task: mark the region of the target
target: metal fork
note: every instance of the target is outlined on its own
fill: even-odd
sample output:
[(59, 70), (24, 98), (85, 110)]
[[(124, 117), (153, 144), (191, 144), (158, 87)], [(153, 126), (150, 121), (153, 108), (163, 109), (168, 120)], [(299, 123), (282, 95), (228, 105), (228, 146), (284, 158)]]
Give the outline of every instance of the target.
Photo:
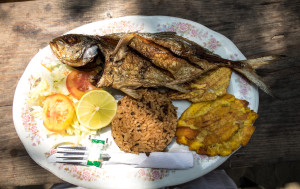
[(104, 161), (108, 161), (111, 157), (110, 155), (105, 153), (101, 153), (101, 151), (96, 152), (98, 151), (84, 147), (78, 146), (76, 147), (66, 146), (62, 146), (57, 148), (57, 154), (56, 159), (57, 157), (56, 163), (60, 163), (78, 165), (90, 165), (98, 167), (100, 167), (102, 162)]

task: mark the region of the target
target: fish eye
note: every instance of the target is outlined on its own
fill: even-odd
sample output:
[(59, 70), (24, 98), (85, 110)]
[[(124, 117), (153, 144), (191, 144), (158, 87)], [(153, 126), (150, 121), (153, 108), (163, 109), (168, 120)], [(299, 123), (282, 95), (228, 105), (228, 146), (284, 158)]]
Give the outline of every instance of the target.
[(80, 40), (77, 36), (73, 35), (65, 35), (62, 39), (63, 41), (67, 43), (67, 44), (71, 46), (79, 42), (80, 42)]

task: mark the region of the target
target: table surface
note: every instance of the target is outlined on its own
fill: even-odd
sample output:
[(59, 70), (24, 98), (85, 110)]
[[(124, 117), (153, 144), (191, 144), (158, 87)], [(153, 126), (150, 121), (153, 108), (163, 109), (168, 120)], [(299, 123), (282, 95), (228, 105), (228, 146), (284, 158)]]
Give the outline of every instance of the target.
[(12, 116), (12, 103), (16, 86), (24, 70), (32, 57), (52, 39), (74, 28), (91, 22), (130, 15), (160, 15), (180, 17), (200, 23), (226, 36), (233, 41), (247, 58), (254, 58), (262, 56), (279, 54), (288, 56), (287, 57), (260, 68), (257, 72), (272, 89), (279, 98), (277, 99), (260, 92), (259, 119), (254, 123), (257, 128), (248, 145), (234, 153), (221, 167), (241, 167), (300, 160), (300, 113), (298, 109), (300, 104), (300, 56), (299, 52), (300, 44), (300, 2), (284, 0), (260, 0), (256, 1), (246, 0), (238, 2), (228, 0), (218, 1), (207, 0), (203, 1), (184, 0), (178, 1), (165, 1), (153, 0), (144, 2), (121, 0), (112, 1), (108, 0), (97, 0), (77, 1), (73, 0), (33, 1), (0, 1), (0, 89), (1, 93), (0, 104), (0, 176), (0, 186), (8, 186), (31, 185), (64, 182), (54, 175), (39, 166), (30, 158), (15, 131)]

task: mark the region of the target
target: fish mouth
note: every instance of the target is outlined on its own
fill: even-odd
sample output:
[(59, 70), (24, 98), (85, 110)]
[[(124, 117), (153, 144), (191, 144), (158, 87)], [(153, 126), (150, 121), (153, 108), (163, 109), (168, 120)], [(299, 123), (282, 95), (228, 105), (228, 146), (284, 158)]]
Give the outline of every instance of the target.
[(55, 40), (53, 40), (49, 42), (49, 45), (52, 51), (58, 58), (61, 57), (62, 49), (64, 48), (60, 48), (62, 47), (57, 43), (63, 43), (63, 41)]
[(58, 47), (56, 43), (52, 41), (49, 42), (50, 47), (54, 53), (55, 52), (58, 51)]

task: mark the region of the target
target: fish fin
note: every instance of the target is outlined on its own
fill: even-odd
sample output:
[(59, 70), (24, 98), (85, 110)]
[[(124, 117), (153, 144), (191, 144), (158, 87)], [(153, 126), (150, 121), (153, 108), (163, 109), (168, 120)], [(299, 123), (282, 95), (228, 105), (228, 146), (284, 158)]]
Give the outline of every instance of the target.
[(120, 88), (121, 91), (135, 99), (139, 99), (143, 96), (142, 95), (137, 93), (136, 90), (124, 87)]
[(169, 83), (171, 84), (167, 84), (164, 86), (170, 89), (171, 89), (184, 93), (191, 92), (187, 89), (186, 89), (183, 87), (179, 85), (173, 84)]
[(114, 63), (118, 62), (124, 58), (127, 54), (128, 47), (127, 46), (131, 40), (135, 35), (134, 33), (129, 33), (131, 34), (126, 34), (122, 37), (121, 38), (118, 43), (114, 50), (110, 55), (110, 58), (113, 63)]
[(272, 92), (270, 88), (262, 81), (261, 77), (257, 75), (253, 69), (246, 69), (232, 68), (236, 71), (242, 74), (243, 75), (249, 80), (256, 85), (263, 91), (269, 95), (273, 97), (275, 97), (275, 96)]
[(153, 36), (160, 37), (172, 37), (176, 36), (176, 32), (157, 32), (159, 33), (154, 33)]
[(159, 32), (155, 33), (139, 33), (137, 34), (143, 37), (149, 38), (150, 36), (150, 38), (157, 37), (172, 37), (172, 38), (176, 36), (176, 32)]
[(255, 69), (267, 64), (274, 60), (278, 59), (279, 58), (285, 57), (285, 55), (273, 55), (271, 56), (266, 56), (258, 58), (253, 59), (243, 60), (241, 62), (249, 64), (253, 69)]

